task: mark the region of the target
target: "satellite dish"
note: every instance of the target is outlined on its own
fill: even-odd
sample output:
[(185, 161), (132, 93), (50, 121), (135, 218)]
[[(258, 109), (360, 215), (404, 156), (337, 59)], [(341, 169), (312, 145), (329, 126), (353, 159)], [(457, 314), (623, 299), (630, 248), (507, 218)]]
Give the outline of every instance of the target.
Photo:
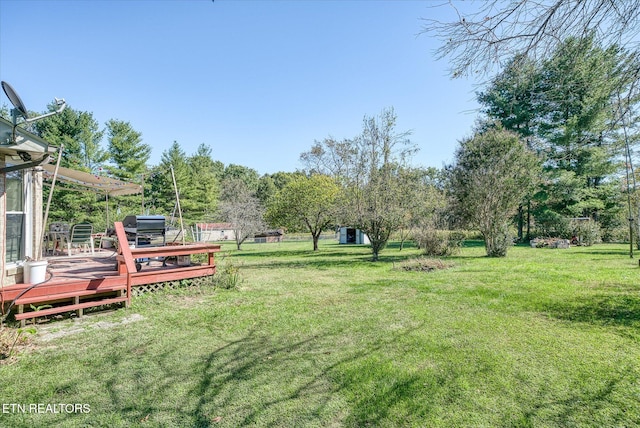
[(25, 120), (28, 119), (28, 113), (26, 108), (24, 104), (18, 95), (8, 82), (2, 81), (1, 85), (5, 93), (17, 112), (21, 114)]
[(1, 85), (8, 98), (15, 108), (11, 110), (13, 126), (11, 142), (15, 144), (16, 142), (16, 131), (19, 114), (24, 120), (27, 124), (53, 115), (58, 114), (64, 110), (66, 106), (66, 103), (64, 99), (59, 99), (55, 98), (55, 103), (58, 108), (54, 111), (35, 117), (29, 119), (27, 110), (24, 104), (13, 88), (6, 82), (2, 80)]

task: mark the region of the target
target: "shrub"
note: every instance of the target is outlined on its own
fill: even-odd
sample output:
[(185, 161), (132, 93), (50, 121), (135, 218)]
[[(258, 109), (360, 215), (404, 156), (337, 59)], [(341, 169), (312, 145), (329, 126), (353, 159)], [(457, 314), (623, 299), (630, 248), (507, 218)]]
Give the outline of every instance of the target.
[(27, 344), (28, 339), (25, 333), (31, 334), (35, 334), (36, 330), (33, 327), (25, 329), (21, 328), (15, 329), (9, 328), (5, 326), (0, 326), (0, 360), (8, 360), (13, 356), (16, 346)]
[(455, 155), (455, 163), (447, 169), (448, 187), (451, 197), (452, 207), (462, 221), (480, 231), (484, 238), (487, 255), (491, 257), (504, 257), (512, 243), (512, 238), (509, 231), (511, 219), (516, 213), (517, 206), (534, 186), (540, 170), (540, 162), (535, 153), (528, 148), (518, 135), (503, 128), (499, 125), (495, 127), (490, 122), (487, 127), (470, 138), (461, 141)]
[(214, 286), (225, 289), (234, 289), (241, 284), (242, 280), (239, 266), (230, 261), (224, 261), (221, 266), (219, 265), (220, 268), (214, 277)]
[(434, 228), (426, 228), (415, 231), (413, 239), (426, 256), (448, 256), (458, 251), (464, 242), (465, 236), (464, 232), (456, 231), (437, 230)]
[(572, 237), (572, 229), (570, 220), (563, 216), (550, 210), (545, 210), (535, 216), (536, 236), (564, 238), (568, 239)]
[(490, 234), (490, 235), (485, 237), (485, 244), (487, 256), (492, 257), (505, 257), (507, 253), (508, 248), (513, 245), (513, 237), (508, 230), (500, 230)]
[[(601, 237), (603, 242), (612, 243), (629, 243), (629, 227), (627, 223), (627, 225), (614, 227), (605, 228), (601, 228)], [(637, 242), (637, 233), (635, 229), (633, 235), (634, 242), (638, 243)]]
[(596, 221), (588, 220), (572, 220), (571, 225), (573, 236), (577, 238), (579, 244), (583, 245), (588, 246), (601, 242), (601, 234), (600, 225)]

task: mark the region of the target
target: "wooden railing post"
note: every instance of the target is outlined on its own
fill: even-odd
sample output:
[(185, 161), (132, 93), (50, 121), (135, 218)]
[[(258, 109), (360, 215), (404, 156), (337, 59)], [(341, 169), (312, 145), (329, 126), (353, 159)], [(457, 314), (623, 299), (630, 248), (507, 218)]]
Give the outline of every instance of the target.
[(127, 306), (130, 306), (132, 294), (131, 287), (131, 277), (132, 273), (136, 272), (135, 262), (133, 258), (122, 222), (114, 222), (114, 225), (118, 242), (118, 252), (123, 256), (126, 269), (127, 278), (126, 282), (127, 292)]

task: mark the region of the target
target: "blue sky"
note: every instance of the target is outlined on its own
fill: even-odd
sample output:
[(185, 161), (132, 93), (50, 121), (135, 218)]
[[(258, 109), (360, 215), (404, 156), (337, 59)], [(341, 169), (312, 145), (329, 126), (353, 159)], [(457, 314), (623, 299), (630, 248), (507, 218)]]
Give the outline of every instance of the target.
[[(398, 117), (397, 131), (412, 130), (411, 140), (421, 148), (413, 163), (439, 167), (451, 161), (458, 140), (469, 135), (476, 118), (475, 81), (448, 78), (446, 61), (436, 61), (433, 54), (437, 41), (421, 34), (422, 18), (452, 19), (451, 7), (436, 7), (440, 1), (236, 0), (206, 0), (72, 1), (0, 0), (0, 79), (11, 83), (29, 110), (44, 111), (54, 97), (65, 98), (70, 108), (91, 112), (102, 127), (108, 119), (127, 120), (153, 149), (150, 164), (157, 164), (163, 152), (176, 140), (189, 155), (202, 143), (211, 147), (215, 160), (249, 166), (262, 174), (300, 169), (299, 154), (329, 135), (339, 139), (353, 137), (361, 132), (363, 116), (378, 115), (383, 108), (394, 107)], [(0, 92), (0, 104), (10, 104)]]

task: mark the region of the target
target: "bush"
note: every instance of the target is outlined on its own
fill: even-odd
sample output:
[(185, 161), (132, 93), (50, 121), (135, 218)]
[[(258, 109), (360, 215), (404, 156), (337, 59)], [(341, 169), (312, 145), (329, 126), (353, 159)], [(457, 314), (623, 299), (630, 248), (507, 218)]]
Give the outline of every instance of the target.
[(596, 243), (601, 242), (601, 234), (600, 225), (596, 221), (588, 220), (572, 220), (571, 223), (572, 233), (573, 233), (572, 237), (575, 237), (580, 245), (590, 246)]
[(545, 210), (535, 216), (535, 235), (541, 237), (552, 237), (568, 239), (572, 237), (572, 230), (571, 223), (569, 219), (559, 214), (549, 210)]
[(507, 253), (508, 248), (513, 245), (513, 237), (507, 229), (503, 231), (494, 233), (493, 235), (484, 239), (487, 255), (489, 257), (505, 257)]
[(413, 238), (416, 243), (426, 256), (448, 256), (458, 251), (464, 242), (465, 236), (464, 232), (456, 231), (437, 230), (434, 228), (428, 228), (415, 231)]
[[(629, 227), (627, 223), (627, 225), (614, 227), (605, 228), (601, 228), (601, 237), (603, 242), (612, 243), (629, 243)], [(637, 242), (637, 234), (634, 229), (634, 242)]]
[(25, 345), (28, 341), (26, 334), (35, 334), (36, 332), (35, 328), (31, 327), (26, 329), (21, 328), (15, 329), (10, 328), (0, 324), (0, 361), (11, 359), (14, 355), (15, 348), (20, 345)]
[(242, 279), (240, 275), (240, 268), (231, 261), (223, 261), (222, 266), (218, 265), (219, 267), (218, 271), (214, 277), (214, 286), (225, 289), (234, 289), (242, 283)]

